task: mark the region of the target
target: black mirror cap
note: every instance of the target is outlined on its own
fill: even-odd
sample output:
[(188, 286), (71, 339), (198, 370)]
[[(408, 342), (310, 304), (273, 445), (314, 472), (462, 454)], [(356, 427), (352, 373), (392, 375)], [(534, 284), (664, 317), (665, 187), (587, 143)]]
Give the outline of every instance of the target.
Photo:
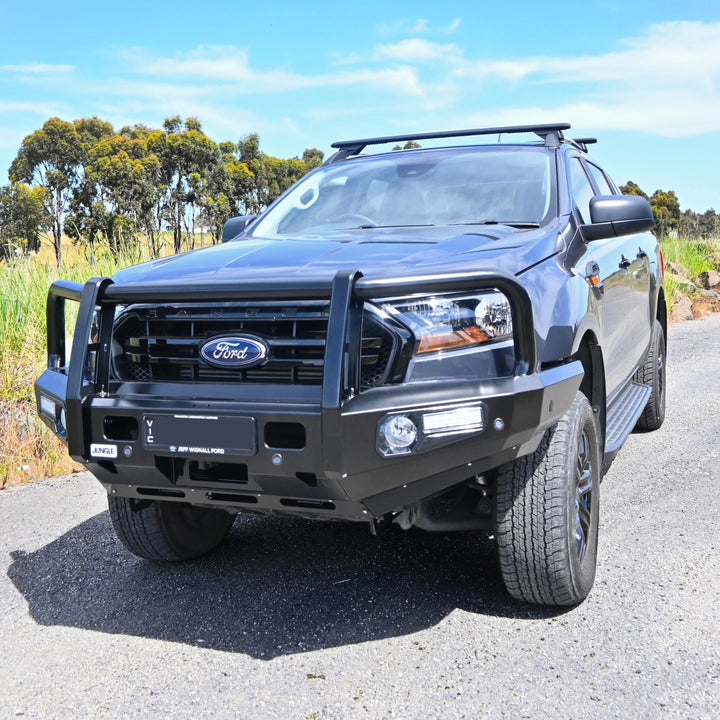
[(590, 201), (590, 212), (592, 224), (582, 225), (584, 236), (588, 241), (622, 236), (652, 230), (654, 223), (654, 218), (650, 204), (644, 197), (633, 195), (594, 196)]
[(223, 228), (222, 241), (225, 242), (233, 239), (246, 229), (255, 219), (257, 215), (248, 215), (244, 216), (234, 217), (226, 221)]

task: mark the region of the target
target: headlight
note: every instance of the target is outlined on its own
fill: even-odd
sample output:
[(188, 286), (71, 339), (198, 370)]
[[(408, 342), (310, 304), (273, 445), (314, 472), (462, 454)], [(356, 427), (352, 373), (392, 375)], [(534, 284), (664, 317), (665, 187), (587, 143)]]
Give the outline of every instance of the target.
[(470, 295), (436, 296), (422, 298), (391, 300), (382, 305), (383, 310), (411, 329), (417, 340), (416, 353), (426, 353), (468, 347), (495, 340), (505, 340), (512, 337), (512, 314), (509, 301), (505, 295), (497, 291), (489, 291)]

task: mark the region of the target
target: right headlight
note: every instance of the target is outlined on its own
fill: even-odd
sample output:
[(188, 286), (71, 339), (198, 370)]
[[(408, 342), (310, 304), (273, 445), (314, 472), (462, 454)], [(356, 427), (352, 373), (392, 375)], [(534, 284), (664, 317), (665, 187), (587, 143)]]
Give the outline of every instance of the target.
[(471, 294), (453, 295), (441, 295), (417, 298), (403, 298), (384, 302), (381, 307), (384, 311), (409, 328), (417, 338), (416, 350), (418, 354), (465, 348), (492, 341), (505, 340), (512, 338), (512, 312), (508, 298), (499, 291), (486, 291)]

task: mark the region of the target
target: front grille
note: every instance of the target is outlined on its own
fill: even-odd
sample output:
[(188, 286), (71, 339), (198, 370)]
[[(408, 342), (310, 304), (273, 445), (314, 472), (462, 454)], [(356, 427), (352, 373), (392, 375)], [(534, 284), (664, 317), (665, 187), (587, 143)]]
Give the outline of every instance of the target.
[[(169, 306), (130, 305), (118, 316), (113, 332), (113, 376), (118, 380), (141, 382), (194, 382), (322, 385), (324, 358), (328, 326), (329, 301), (318, 300), (283, 303), (265, 301), (213, 304), (187, 303)], [(209, 365), (200, 357), (200, 347), (211, 338), (239, 333), (252, 335), (263, 339), (270, 349), (265, 364), (247, 368), (220, 368)], [(362, 389), (384, 382), (393, 352), (394, 343), (393, 334), (376, 321), (365, 322), (360, 363)]]

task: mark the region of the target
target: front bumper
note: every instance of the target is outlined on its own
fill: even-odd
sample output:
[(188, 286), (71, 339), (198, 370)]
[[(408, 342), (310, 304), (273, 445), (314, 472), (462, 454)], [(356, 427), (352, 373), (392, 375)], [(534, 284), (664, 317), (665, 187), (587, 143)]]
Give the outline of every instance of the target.
[[(58, 434), (66, 439), (71, 456), (87, 466), (112, 495), (181, 501), (236, 510), (277, 511), (306, 516), (366, 520), (391, 514), (507, 461), (535, 450), (544, 432), (570, 406), (584, 374), (578, 361), (535, 373), (533, 318), (527, 294), (513, 278), (495, 275), (441, 276), (377, 282), (362, 281), (358, 273), (338, 273), (331, 285), (323, 289), (297, 283), (287, 287), (242, 287), (148, 288), (116, 286), (107, 278), (93, 279), (84, 286), (61, 282), (54, 285), (48, 298), (48, 368), (35, 385), (40, 416)], [(289, 390), (260, 386), (249, 392), (210, 383), (201, 390), (189, 383), (113, 384), (108, 378), (111, 323), (115, 304), (130, 301), (168, 300), (181, 291), (183, 297), (222, 298), (284, 292), (289, 295), (326, 293), (330, 300), (329, 325), (322, 387)], [(459, 379), (390, 385), (353, 393), (350, 331), (353, 309), (366, 298), (399, 296), (410, 288), (429, 291), (494, 286), (510, 297), (516, 329), (516, 374), (510, 377), (471, 381)], [(447, 436), (419, 451), (398, 457), (383, 457), (376, 449), (379, 423), (390, 413), (427, 413), (468, 404), (483, 408), (484, 428)], [(65, 362), (64, 301), (81, 301), (69, 365)], [(213, 448), (213, 428), (222, 431), (222, 423), (243, 433), (242, 443), (219, 439)], [(158, 420), (169, 428), (159, 444), (151, 429)], [(106, 319), (95, 338), (91, 325), (96, 312)], [(197, 445), (189, 439), (188, 423), (202, 429)], [(92, 381), (86, 379), (89, 358), (93, 368)], [(177, 442), (167, 435), (178, 432)]]

